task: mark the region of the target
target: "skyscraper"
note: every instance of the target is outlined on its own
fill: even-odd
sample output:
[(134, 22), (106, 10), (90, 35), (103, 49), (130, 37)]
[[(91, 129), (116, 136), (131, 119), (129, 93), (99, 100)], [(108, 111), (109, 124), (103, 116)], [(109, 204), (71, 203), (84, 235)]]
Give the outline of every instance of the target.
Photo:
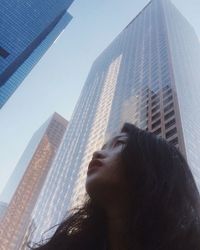
[(200, 157), (200, 114), (199, 110), (200, 76), (200, 46), (199, 41), (192, 27), (172, 3), (168, 0), (152, 0), (127, 26), (102, 53), (94, 62), (91, 69), (74, 112), (63, 141), (44, 186), (43, 193), (48, 192), (49, 198), (45, 200), (39, 199), (38, 204), (45, 206), (35, 215), (36, 229), (32, 241), (39, 241), (42, 233), (50, 227), (62, 221), (63, 217), (71, 206), (75, 206), (83, 200), (85, 191), (85, 181), (88, 164), (94, 151), (100, 148), (105, 140), (115, 132), (119, 131), (124, 122), (130, 122), (143, 129), (151, 131), (178, 147), (187, 159), (190, 165), (199, 189), (200, 187), (200, 171), (199, 167)]
[(7, 203), (0, 201), (0, 222), (5, 212), (8, 205)]
[(0, 42), (0, 109), (21, 83), (27, 75), (56, 39), (58, 36), (70, 21), (72, 17), (67, 11), (73, 0), (65, 0), (55, 1), (57, 0), (50, 1), (46, 0), (32, 1), (34, 0), (18, 1), (13, 0), (9, 1), (4, 0), (0, 2), (0, 31), (1, 35)]
[(23, 155), (19, 165), (17, 167), (10, 179), (5, 189), (8, 189), (7, 193), (9, 203), (0, 222), (0, 245), (2, 250), (14, 250), (19, 249), (26, 236), (27, 231), (30, 235), (34, 226), (34, 221), (30, 220), (30, 216), (40, 193), (56, 152), (60, 144), (66, 129), (68, 122), (62, 117), (55, 112), (54, 115), (47, 120), (43, 125), (34, 135)]
[(0, 195), (0, 200), (9, 204), (26, 170), (41, 140), (48, 126), (51, 119), (51, 116), (34, 134), (31, 139), (21, 157), (10, 177), (3, 190), (1, 194)]

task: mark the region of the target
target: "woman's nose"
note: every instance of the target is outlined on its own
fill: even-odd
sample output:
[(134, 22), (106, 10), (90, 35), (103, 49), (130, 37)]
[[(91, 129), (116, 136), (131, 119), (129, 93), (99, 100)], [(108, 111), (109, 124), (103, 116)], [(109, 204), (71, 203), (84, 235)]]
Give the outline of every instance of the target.
[(99, 151), (95, 151), (93, 154), (93, 159), (101, 159), (105, 158), (105, 155), (102, 151), (98, 150)]

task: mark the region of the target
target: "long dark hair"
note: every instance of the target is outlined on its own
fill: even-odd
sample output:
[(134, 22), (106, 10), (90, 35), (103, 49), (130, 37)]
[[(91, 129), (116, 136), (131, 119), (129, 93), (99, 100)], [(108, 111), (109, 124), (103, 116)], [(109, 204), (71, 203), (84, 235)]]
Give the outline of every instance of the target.
[[(151, 133), (140, 129), (129, 123), (125, 123), (121, 131), (128, 133), (128, 141), (122, 152), (122, 158), (129, 188), (129, 193), (130, 207), (132, 212), (127, 219), (127, 230), (126, 234), (129, 244), (128, 249), (151, 250), (200, 250), (200, 200), (197, 188), (189, 167), (185, 159), (176, 147), (169, 144), (163, 139), (159, 138)], [(107, 237), (106, 234), (106, 223), (104, 211), (99, 208), (91, 199), (87, 199), (84, 205), (68, 217), (60, 224), (55, 233), (48, 241), (31, 249), (45, 250), (43, 249), (54, 250), (101, 250), (105, 249)]]

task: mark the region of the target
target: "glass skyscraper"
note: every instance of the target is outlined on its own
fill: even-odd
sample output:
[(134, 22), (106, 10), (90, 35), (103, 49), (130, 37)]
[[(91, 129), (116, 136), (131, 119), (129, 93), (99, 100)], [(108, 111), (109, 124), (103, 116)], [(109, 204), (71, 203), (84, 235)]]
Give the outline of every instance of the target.
[(3, 192), (3, 197), (7, 199), (8, 204), (2, 215), (0, 222), (0, 250), (21, 250), (21, 247), (25, 245), (27, 237), (30, 235), (34, 228), (34, 220), (31, 220), (30, 216), (33, 210), (44, 183), (53, 160), (63, 138), (68, 122), (63, 117), (56, 113), (54, 113), (36, 132), (33, 136), (28, 146), (24, 152), (16, 168), (10, 178)]
[[(84, 198), (85, 190), (84, 186), (88, 164), (92, 157), (93, 152), (101, 147), (104, 141), (114, 133), (119, 131), (124, 122), (130, 122), (145, 130), (151, 131), (157, 135), (162, 137), (180, 149), (189, 162), (197, 184), (200, 189), (200, 107), (199, 97), (200, 89), (200, 46), (199, 41), (192, 27), (171, 2), (170, 0), (152, 0), (95, 60), (90, 71), (68, 127), (63, 141), (50, 171), (33, 215), (36, 227), (32, 240), (36, 242), (40, 240), (43, 232), (52, 226), (62, 221), (68, 209), (82, 202)], [(44, 237), (49, 236), (48, 232)]]
[(0, 201), (0, 222), (7, 208), (8, 204), (2, 201)]
[(0, 1), (0, 32), (1, 36), (0, 41), (0, 108), (1, 108), (21, 83), (27, 75), (36, 64), (66, 26), (70, 21), (72, 17), (67, 11), (73, 0), (50, 0), (52, 1), (44, 0), (35, 1), (33, 0), (18, 1), (12, 0), (9, 1), (5, 0)]

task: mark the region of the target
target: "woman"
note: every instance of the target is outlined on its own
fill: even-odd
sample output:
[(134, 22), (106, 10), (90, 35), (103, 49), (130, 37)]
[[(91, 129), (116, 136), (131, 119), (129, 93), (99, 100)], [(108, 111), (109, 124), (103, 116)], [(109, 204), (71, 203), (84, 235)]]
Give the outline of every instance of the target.
[(95, 152), (88, 168), (86, 184), (86, 189), (88, 197), (84, 205), (61, 223), (52, 238), (42, 245), (31, 249), (66, 250), (130, 250), (200, 250), (200, 203), (199, 194), (192, 175), (187, 163), (178, 150), (164, 140), (148, 132), (140, 130), (133, 125), (126, 123), (119, 134), (108, 141), (101, 150)]

